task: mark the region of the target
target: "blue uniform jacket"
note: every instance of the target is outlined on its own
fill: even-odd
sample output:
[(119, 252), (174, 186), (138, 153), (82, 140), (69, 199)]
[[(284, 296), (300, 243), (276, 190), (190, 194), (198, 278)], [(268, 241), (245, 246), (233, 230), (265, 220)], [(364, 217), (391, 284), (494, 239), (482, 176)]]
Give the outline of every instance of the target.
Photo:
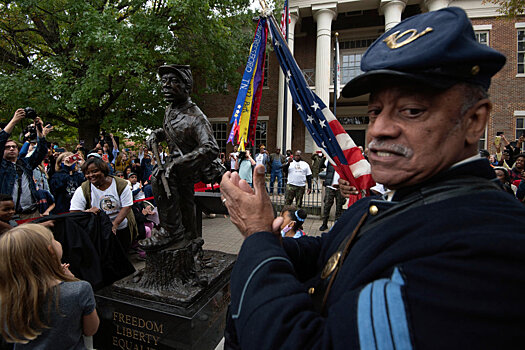
[[(33, 178), (33, 170), (40, 164), (47, 154), (47, 144), (45, 138), (38, 138), (37, 145), (35, 150), (30, 157), (25, 157), (17, 160), (17, 163), (22, 167), (25, 174), (31, 179)], [(16, 171), (9, 161), (2, 158), (0, 169), (0, 193), (11, 195), (14, 187), (17, 175)], [(10, 135), (3, 130), (0, 133), (0, 154), (4, 155), (5, 145)], [(36, 187), (34, 181), (29, 181), (30, 190), (34, 199), (38, 198)]]
[[(243, 349), (409, 349), (413, 348), (444, 349), (485, 349), (508, 348), (525, 345), (525, 299), (522, 294), (525, 283), (525, 207), (512, 196), (502, 191), (489, 191), (469, 194), (410, 209), (372, 226), (355, 241), (336, 278), (328, 297), (324, 315), (316, 311), (308, 291), (315, 283), (327, 261), (347, 235), (351, 233), (364, 213), (374, 204), (380, 212), (393, 208), (397, 203), (369, 197), (358, 202), (345, 212), (332, 229), (321, 237), (305, 237), (297, 239), (284, 239), (282, 243), (271, 232), (258, 232), (245, 240), (231, 275), (230, 333), (236, 333), (235, 338)], [(455, 178), (465, 174), (489, 179), (496, 176), (486, 160), (476, 160), (449, 170), (437, 178)], [(376, 217), (369, 214), (366, 225), (373, 223)], [(393, 200), (398, 200), (406, 191), (399, 190)]]

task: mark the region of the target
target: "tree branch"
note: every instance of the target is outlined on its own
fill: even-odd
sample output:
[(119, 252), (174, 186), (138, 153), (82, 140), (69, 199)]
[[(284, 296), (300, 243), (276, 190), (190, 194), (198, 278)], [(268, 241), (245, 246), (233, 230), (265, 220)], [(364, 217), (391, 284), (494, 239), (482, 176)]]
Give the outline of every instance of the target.
[(63, 123), (64, 124), (72, 127), (79, 128), (79, 124), (80, 123), (71, 121), (68, 119), (63, 117), (52, 113), (49, 113), (44, 116), (44, 119), (50, 119), (58, 121)]
[(111, 92), (110, 91), (110, 96), (106, 102), (100, 107), (100, 111), (104, 112), (118, 99), (125, 89), (125, 83), (120, 90), (114, 94)]

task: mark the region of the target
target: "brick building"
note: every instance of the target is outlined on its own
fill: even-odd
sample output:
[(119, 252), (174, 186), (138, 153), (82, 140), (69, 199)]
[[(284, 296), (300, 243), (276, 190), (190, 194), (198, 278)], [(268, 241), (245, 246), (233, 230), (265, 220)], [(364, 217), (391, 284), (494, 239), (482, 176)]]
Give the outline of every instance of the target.
[[(496, 132), (503, 131), (511, 142), (525, 131), (525, 16), (512, 21), (501, 16), (494, 5), (475, 0), (381, 0), (342, 0), (329, 2), (321, 0), (290, 0), (291, 19), (289, 40), (291, 49), (311, 88), (332, 108), (334, 95), (333, 70), (335, 33), (338, 33), (340, 48), (341, 86), (360, 73), (360, 60), (367, 47), (379, 36), (404, 18), (423, 12), (435, 10), (448, 6), (457, 6), (465, 9), (473, 24), (477, 39), (503, 53), (507, 58), (507, 64), (494, 78), (489, 92), (494, 103), (493, 111), (485, 133), (480, 142), (480, 147), (494, 151), (492, 144)], [(276, 146), (282, 149), (302, 150), (310, 155), (316, 147), (292, 105), (290, 94), (284, 106), (283, 77), (274, 54), (269, 49), (266, 71), (266, 85), (263, 92), (256, 138), (256, 145), (264, 143), (271, 153)], [(228, 122), (233, 110), (238, 87), (229, 87), (229, 95), (203, 95), (199, 104), (212, 123), (215, 135), (223, 152), (229, 152), (233, 146), (225, 144), (231, 127)], [(349, 99), (341, 97), (337, 100), (336, 116), (357, 144), (364, 145), (368, 126), (367, 107), (367, 96)], [(283, 109), (287, 110), (286, 136), (283, 136)]]

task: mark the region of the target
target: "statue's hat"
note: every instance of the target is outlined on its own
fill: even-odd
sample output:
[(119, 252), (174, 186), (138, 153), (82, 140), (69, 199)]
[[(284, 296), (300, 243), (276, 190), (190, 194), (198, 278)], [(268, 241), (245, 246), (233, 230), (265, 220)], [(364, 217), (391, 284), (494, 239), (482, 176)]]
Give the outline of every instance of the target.
[(188, 82), (192, 81), (192, 77), (191, 68), (189, 65), (171, 64), (167, 64), (169, 65), (163, 65), (159, 67), (158, 72), (161, 77), (166, 74), (170, 73), (174, 73), (176, 74), (184, 80), (184, 82), (188, 83)]

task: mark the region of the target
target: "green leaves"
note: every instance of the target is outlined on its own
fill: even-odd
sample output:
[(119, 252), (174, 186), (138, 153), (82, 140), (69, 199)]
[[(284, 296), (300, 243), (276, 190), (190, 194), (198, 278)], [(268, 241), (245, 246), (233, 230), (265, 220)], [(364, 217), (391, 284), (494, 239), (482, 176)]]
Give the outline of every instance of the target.
[(97, 125), (130, 131), (137, 127), (153, 127), (161, 124), (164, 106), (156, 74), (158, 66), (165, 63), (191, 64), (196, 82), (196, 93), (204, 92), (202, 86), (220, 86), (226, 83), (236, 85), (239, 78), (238, 69), (245, 60), (252, 34), (253, 23), (248, 0), (116, 0), (112, 1), (92, 0), (88, 1), (66, 0), (20, 0), (16, 1), (0, 1), (0, 114), (9, 116), (20, 106), (32, 105), (44, 119), (54, 119), (56, 124), (62, 123), (77, 126), (82, 137), (89, 143), (90, 133), (96, 133)]
[(525, 13), (525, 0), (485, 0), (482, 2), (492, 3), (500, 6), (499, 12), (507, 16), (512, 19), (516, 17)]

